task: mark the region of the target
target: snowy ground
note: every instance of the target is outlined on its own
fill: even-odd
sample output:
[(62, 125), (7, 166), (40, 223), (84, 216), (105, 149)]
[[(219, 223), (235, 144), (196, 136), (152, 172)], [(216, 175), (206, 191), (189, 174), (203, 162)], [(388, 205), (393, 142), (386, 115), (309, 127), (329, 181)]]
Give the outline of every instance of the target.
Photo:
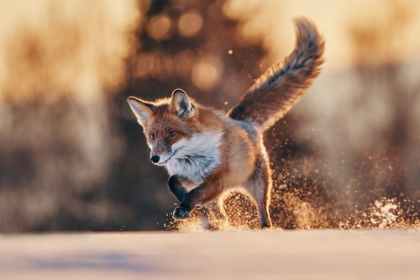
[(420, 231), (408, 230), (340, 231), (321, 230), (295, 231), (243, 231), (192, 233), (151, 232), (149, 233), (73, 234), (23, 235), (0, 235), (0, 279), (185, 279), (339, 279), (420, 279)]

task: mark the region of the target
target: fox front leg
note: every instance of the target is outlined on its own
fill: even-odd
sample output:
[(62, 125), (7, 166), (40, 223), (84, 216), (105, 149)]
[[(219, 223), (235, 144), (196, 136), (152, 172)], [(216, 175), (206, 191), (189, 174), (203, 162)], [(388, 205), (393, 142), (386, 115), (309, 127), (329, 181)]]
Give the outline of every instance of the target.
[(182, 202), (188, 193), (188, 192), (185, 187), (183, 187), (181, 182), (178, 176), (176, 175), (172, 175), (169, 180), (168, 182), (168, 186), (170, 190), (178, 200), (180, 202)]
[[(172, 175), (169, 180), (168, 182), (168, 186), (170, 190), (178, 200), (178, 201), (182, 203), (188, 194), (188, 192), (185, 187), (183, 187), (181, 182), (178, 176), (176, 175)], [(177, 207), (174, 212), (173, 214), (173, 218), (176, 219), (184, 219), (189, 217), (189, 213), (190, 212), (185, 209)], [(175, 215), (175, 211), (177, 211), (176, 213)]]
[(188, 218), (191, 210), (198, 204), (204, 205), (203, 204), (216, 198), (220, 195), (223, 189), (222, 179), (211, 176), (210, 175), (205, 181), (196, 188), (192, 190), (184, 196), (184, 198), (179, 206), (174, 210), (173, 215), (173, 219), (184, 219)]

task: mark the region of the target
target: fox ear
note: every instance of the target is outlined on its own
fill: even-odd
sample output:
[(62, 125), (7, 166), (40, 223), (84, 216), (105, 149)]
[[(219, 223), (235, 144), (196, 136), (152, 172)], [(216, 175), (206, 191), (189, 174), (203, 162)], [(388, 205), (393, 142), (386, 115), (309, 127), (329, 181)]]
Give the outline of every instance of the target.
[(175, 89), (172, 94), (170, 102), (171, 106), (176, 114), (182, 119), (187, 119), (195, 115), (195, 109), (191, 101), (186, 93), (186, 92), (181, 89)]
[(139, 124), (143, 126), (154, 116), (155, 111), (155, 107), (152, 103), (144, 101), (138, 98), (131, 96), (127, 99), (127, 101), (131, 109), (136, 117)]

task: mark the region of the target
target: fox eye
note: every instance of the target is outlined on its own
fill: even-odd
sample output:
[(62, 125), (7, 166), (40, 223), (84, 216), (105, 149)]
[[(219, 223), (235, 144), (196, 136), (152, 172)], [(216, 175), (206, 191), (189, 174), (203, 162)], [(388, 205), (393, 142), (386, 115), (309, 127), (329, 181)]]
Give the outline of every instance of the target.
[(154, 134), (150, 134), (150, 138), (153, 140), (155, 140), (155, 135)]
[(168, 133), (168, 136), (172, 138), (173, 137), (177, 135), (177, 132), (176, 131), (172, 131)]

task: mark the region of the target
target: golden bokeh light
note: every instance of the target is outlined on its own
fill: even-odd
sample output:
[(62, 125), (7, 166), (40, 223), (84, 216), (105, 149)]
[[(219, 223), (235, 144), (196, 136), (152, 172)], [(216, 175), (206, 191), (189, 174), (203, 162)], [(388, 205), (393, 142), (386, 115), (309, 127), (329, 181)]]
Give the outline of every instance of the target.
[(219, 81), (220, 81), (222, 69), (223, 66), (221, 61), (217, 57), (211, 56), (205, 56), (198, 61), (194, 66), (191, 74), (192, 82), (199, 88), (203, 90), (212, 90), (216, 86), (217, 86)]
[(166, 15), (158, 15), (151, 18), (147, 25), (147, 31), (149, 36), (155, 40), (159, 41), (167, 39), (170, 37), (172, 29), (172, 22), (170, 18)]
[(188, 11), (181, 16), (178, 22), (178, 26), (179, 32), (182, 36), (189, 37), (196, 35), (202, 27), (203, 21), (201, 14), (196, 11)]

